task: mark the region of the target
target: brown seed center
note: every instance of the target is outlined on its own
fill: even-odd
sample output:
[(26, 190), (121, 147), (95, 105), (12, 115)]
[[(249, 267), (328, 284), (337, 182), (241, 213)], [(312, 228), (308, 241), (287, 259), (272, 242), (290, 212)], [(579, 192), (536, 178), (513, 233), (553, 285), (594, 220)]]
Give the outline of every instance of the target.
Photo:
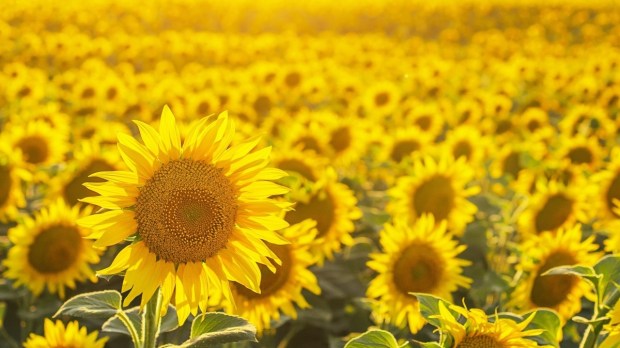
[(424, 213), (429, 213), (433, 214), (436, 221), (440, 221), (448, 218), (454, 204), (455, 197), (455, 193), (452, 187), (451, 180), (447, 177), (441, 175), (437, 175), (428, 179), (419, 186), (414, 194), (413, 201), (413, 205), (416, 215), (420, 215)]
[(6, 165), (0, 165), (0, 208), (8, 201), (12, 186), (11, 175), (10, 167)]
[(485, 335), (479, 335), (475, 336), (467, 337), (462, 341), (458, 344), (457, 348), (501, 348), (505, 346), (498, 342), (495, 338)]
[(395, 285), (402, 294), (407, 294), (410, 292), (417, 292), (432, 293), (441, 282), (443, 267), (439, 257), (434, 250), (426, 245), (418, 244), (413, 244), (405, 249), (395, 263), (393, 273)]
[(170, 161), (156, 171), (141, 189), (135, 207), (135, 219), (138, 225), (138, 233), (150, 251), (156, 254), (158, 258), (171, 262), (180, 263), (203, 261), (217, 254), (218, 251), (225, 247), (234, 229), (238, 207), (236, 190), (221, 170), (206, 162), (187, 159)]
[(25, 161), (32, 164), (39, 164), (43, 162), (47, 159), (49, 154), (49, 150), (47, 141), (40, 136), (29, 136), (21, 139), (16, 145), (21, 151), (23, 155)]
[(74, 226), (52, 225), (44, 230), (38, 235), (35, 238), (29, 249), (28, 256), (28, 260), (30, 265), (39, 272), (48, 274), (59, 273), (71, 267), (75, 262), (81, 250), (82, 244), (82, 236)]
[(567, 265), (572, 265), (576, 263), (575, 259), (572, 255), (562, 251), (558, 251), (550, 255), (541, 267), (535, 278), (530, 298), (533, 303), (540, 307), (544, 307), (553, 308), (566, 300), (569, 294), (577, 283), (579, 279), (575, 276), (567, 275), (556, 275), (540, 276), (548, 270), (555, 267)]

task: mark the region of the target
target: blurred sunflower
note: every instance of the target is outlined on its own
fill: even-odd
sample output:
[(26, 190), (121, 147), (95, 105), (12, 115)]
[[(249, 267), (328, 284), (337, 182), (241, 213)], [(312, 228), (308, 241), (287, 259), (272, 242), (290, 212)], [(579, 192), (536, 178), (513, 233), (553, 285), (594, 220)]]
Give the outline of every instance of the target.
[[(527, 338), (538, 336), (545, 331), (541, 329), (534, 329), (526, 330), (526, 328), (534, 317), (533, 313), (526, 319), (519, 323), (509, 319), (496, 317), (494, 320), (490, 321), (487, 315), (480, 309), (469, 309), (460, 307), (455, 305), (450, 305), (449, 310), (443, 302), (439, 302), (439, 314), (434, 316), (441, 322), (440, 331), (453, 339), (453, 348), (475, 348), (479, 347), (508, 348), (531, 348), (540, 347), (535, 341)], [(456, 318), (450, 310), (452, 310), (458, 314)]]
[(597, 106), (580, 104), (573, 107), (568, 112), (559, 122), (559, 126), (561, 133), (570, 136), (578, 134), (585, 136), (594, 136), (602, 141), (606, 142), (610, 140), (615, 136), (616, 130), (616, 125), (609, 117), (605, 109)]
[(362, 101), (365, 115), (370, 118), (386, 116), (390, 115), (396, 111), (401, 99), (401, 92), (399, 88), (391, 82), (385, 81), (383, 82), (378, 82), (368, 88), (364, 93)]
[(291, 174), (297, 174), (310, 181), (313, 182), (317, 181), (321, 176), (321, 171), (328, 166), (328, 160), (321, 156), (316, 155), (313, 151), (303, 151), (298, 148), (293, 148), (278, 152), (274, 151), (272, 155), (272, 163), (274, 167), (285, 171)]
[(559, 142), (559, 146), (557, 150), (557, 157), (568, 161), (571, 165), (587, 169), (591, 172), (596, 172), (600, 166), (605, 152), (601, 146), (600, 142), (596, 137), (592, 136), (587, 137), (578, 134), (572, 137), (560, 137)]
[(67, 142), (66, 135), (52, 128), (49, 124), (42, 121), (31, 121), (26, 124), (22, 124), (12, 123), (7, 126), (6, 132), (9, 144), (21, 153), (21, 166), (36, 174), (35, 179), (44, 179), (46, 175), (43, 169), (62, 162), (64, 158), (67, 146)]
[(18, 209), (26, 206), (26, 202), (22, 188), (22, 183), (31, 180), (31, 174), (19, 166), (20, 160), (20, 155), (11, 152), (5, 143), (0, 143), (0, 222), (4, 222), (15, 219), (18, 214)]
[(432, 214), (423, 214), (412, 226), (403, 219), (395, 219), (394, 223), (385, 225), (379, 236), (382, 252), (371, 254), (367, 265), (379, 274), (370, 282), (367, 292), (368, 298), (377, 299), (373, 309), (377, 320), (392, 323), (400, 327), (407, 326), (412, 333), (416, 333), (426, 322), (420, 313), (417, 299), (408, 293), (419, 292), (432, 294), (445, 298), (451, 298), (451, 293), (461, 287), (468, 288), (472, 280), (462, 275), (463, 270), (470, 262), (456, 257), (467, 248), (457, 243), (446, 230), (446, 221), (436, 224)]
[(599, 248), (592, 236), (582, 241), (581, 225), (577, 224), (570, 227), (559, 229), (555, 234), (546, 232), (538, 236), (533, 236), (525, 241), (521, 248), (523, 252), (522, 259), (517, 268), (518, 273), (523, 273), (525, 278), (519, 280), (507, 305), (511, 308), (521, 311), (544, 307), (556, 310), (563, 320), (567, 320), (581, 310), (581, 299), (583, 295), (591, 300), (593, 293), (589, 284), (576, 276), (568, 275), (561, 275), (541, 276), (548, 270), (555, 267), (567, 265), (578, 265), (590, 266), (594, 265), (601, 255), (595, 251)]
[(440, 106), (434, 103), (428, 103), (430, 104), (423, 103), (414, 108), (407, 114), (402, 116), (403, 118), (404, 125), (411, 126), (419, 128), (421, 132), (426, 133), (430, 138), (434, 139), (442, 132), (446, 117)]
[(595, 187), (597, 193), (593, 209), (596, 213), (595, 228), (605, 228), (606, 224), (620, 218), (620, 211), (615, 211), (615, 200), (620, 200), (620, 148), (612, 148), (609, 160), (605, 167), (591, 177), (592, 187)]
[(45, 287), (52, 293), (58, 293), (61, 299), (65, 297), (65, 287), (75, 288), (76, 282), (88, 280), (96, 283), (97, 279), (90, 267), (99, 262), (99, 255), (103, 250), (93, 248), (93, 243), (83, 238), (92, 231), (81, 227), (75, 222), (78, 218), (88, 215), (92, 210), (86, 209), (81, 212), (77, 207), (68, 207), (62, 200), (58, 200), (52, 204), (38, 212), (32, 217), (26, 217), (15, 227), (10, 229), (8, 235), (10, 241), (14, 244), (9, 250), (8, 257), (3, 263), (7, 268), (3, 276), (15, 280), (14, 286), (25, 285), (37, 296), (41, 294)]
[(380, 137), (381, 145), (380, 144), (381, 151), (378, 157), (381, 161), (395, 163), (397, 164), (408, 158), (415, 158), (416, 155), (421, 156), (424, 152), (428, 152), (433, 145), (433, 138), (426, 133), (421, 131), (418, 127), (399, 127), (392, 131), (385, 131), (392, 134), (385, 134)]
[(357, 162), (363, 155), (366, 149), (367, 141), (365, 127), (362, 120), (352, 117), (338, 117), (336, 116), (327, 123), (327, 129), (325, 130), (328, 134), (327, 145), (327, 156), (331, 158), (335, 167), (347, 167), (353, 163)]
[(355, 228), (354, 221), (362, 217), (361, 211), (357, 206), (357, 200), (352, 190), (342, 183), (337, 182), (336, 174), (332, 169), (328, 169), (324, 175), (308, 189), (304, 188), (292, 189), (291, 194), (291, 200), (296, 202), (294, 209), (287, 212), (285, 218), (289, 224), (296, 224), (308, 219), (312, 219), (316, 221), (317, 236), (311, 250), (318, 258), (317, 262), (322, 265), (325, 258), (332, 260), (334, 252), (338, 252), (342, 246), (354, 244), (351, 235)]
[(316, 276), (307, 268), (315, 262), (315, 257), (309, 250), (317, 232), (315, 228), (316, 223), (311, 220), (306, 220), (285, 229), (280, 233), (292, 244), (282, 245), (270, 244), (269, 248), (278, 256), (282, 263), (276, 267), (275, 272), (262, 265), (260, 267), (261, 274), (260, 293), (256, 293), (237, 283), (233, 283), (232, 294), (235, 299), (236, 309), (228, 305), (227, 311), (235, 313), (248, 320), (255, 325), (259, 333), (270, 328), (272, 320), (277, 321), (280, 317), (280, 312), (296, 320), (297, 315), (295, 305), (302, 309), (310, 307), (302, 294), (302, 290), (307, 290), (316, 295), (320, 294), (321, 290), (318, 285)]
[(528, 205), (518, 218), (519, 231), (525, 235), (539, 234), (545, 231), (553, 232), (561, 228), (574, 225), (575, 222), (587, 222), (587, 198), (591, 196), (587, 193), (587, 187), (583, 187), (567, 186), (555, 180), (546, 180), (539, 178), (535, 184), (535, 192), (529, 199)]
[(466, 225), (473, 220), (473, 215), (477, 212), (477, 207), (466, 199), (479, 192), (480, 187), (474, 185), (467, 187), (473, 179), (473, 171), (463, 158), (455, 160), (449, 155), (445, 155), (436, 160), (430, 157), (415, 160), (410, 176), (401, 177), (396, 181), (396, 186), (387, 192), (391, 199), (387, 207), (388, 213), (397, 218), (403, 218), (411, 224), (424, 213), (432, 214), (436, 223), (447, 221), (448, 230), (457, 234), (461, 234)]
[(538, 140), (545, 140), (553, 137), (556, 132), (550, 122), (549, 117), (547, 112), (541, 108), (537, 107), (528, 107), (522, 114), (517, 117), (516, 122), (522, 134), (522, 139), (530, 139), (532, 136)]
[(80, 327), (78, 321), (69, 322), (66, 326), (59, 319), (55, 323), (51, 320), (46, 318), (44, 322), (44, 335), (42, 336), (31, 333), (24, 344), (24, 348), (59, 348), (63, 347), (82, 348), (104, 348), (108, 338), (106, 337), (98, 338), (98, 332), (94, 331), (89, 334), (86, 327)]
[[(134, 234), (137, 238), (128, 246), (122, 249), (109, 267), (98, 272), (100, 274), (115, 274), (125, 271), (122, 292), (129, 291), (124, 303), (128, 304), (141, 293), (141, 307), (161, 288), (163, 312), (172, 300), (177, 309), (179, 323), (183, 323), (191, 313), (195, 315), (199, 308), (203, 313), (213, 292), (232, 302), (229, 281), (235, 281), (257, 293), (260, 288), (260, 270), (257, 263), (265, 264), (271, 271), (276, 270), (269, 258), (279, 264), (279, 259), (264, 243), (287, 244), (286, 240), (274, 232), (289, 225), (278, 216), (290, 203), (273, 201), (269, 196), (286, 193), (288, 189), (270, 182), (286, 175), (283, 171), (266, 167), (271, 148), (253, 151), (260, 138), (256, 137), (235, 146), (229, 147), (234, 135), (234, 124), (224, 112), (215, 119), (205, 117), (190, 130), (182, 145), (174, 116), (168, 107), (164, 107), (158, 131), (146, 124), (136, 120), (144, 145), (126, 135), (119, 135), (119, 151), (130, 171), (101, 172), (95, 175), (108, 181), (103, 183), (90, 183), (88, 188), (102, 195), (82, 200), (109, 210), (80, 220), (83, 226), (92, 227), (95, 232), (89, 236), (97, 239), (96, 245), (107, 246), (120, 243)], [(154, 274), (145, 282), (144, 274)]]
[(440, 151), (445, 151), (451, 154), (453, 158), (458, 159), (462, 156), (468, 164), (474, 171), (477, 178), (484, 176), (485, 172), (484, 163), (490, 143), (487, 137), (481, 135), (477, 128), (464, 125), (447, 132), (445, 140), (440, 146)]
[(73, 158), (61, 172), (61, 173), (49, 182), (50, 191), (48, 194), (48, 199), (54, 200), (60, 197), (70, 206), (78, 205), (81, 199), (97, 194), (83, 185), (86, 183), (103, 182), (103, 179), (96, 177), (89, 177), (93, 174), (98, 172), (119, 170), (121, 167), (121, 159), (116, 151), (111, 151), (102, 147), (98, 142), (92, 141), (83, 141), (73, 154)]

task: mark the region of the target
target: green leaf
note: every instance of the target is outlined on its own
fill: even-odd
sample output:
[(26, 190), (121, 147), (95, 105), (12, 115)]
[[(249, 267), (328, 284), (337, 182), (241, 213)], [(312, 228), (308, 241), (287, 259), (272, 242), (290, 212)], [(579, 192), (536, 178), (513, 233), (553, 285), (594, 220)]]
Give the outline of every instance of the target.
[(87, 293), (78, 295), (66, 301), (54, 315), (55, 318), (60, 315), (64, 315), (87, 318), (109, 318), (113, 316), (119, 311), (121, 310), (121, 302), (122, 298), (119, 292), (112, 290), (106, 290), (104, 291)]
[(178, 319), (176, 309), (171, 305), (169, 305), (168, 308), (166, 315), (162, 318), (160, 330), (160, 333), (164, 332), (168, 332), (174, 330), (179, 327), (178, 323)]
[[(412, 347), (429, 348), (442, 348), (442, 347), (439, 343), (435, 342), (425, 342), (415, 341), (415, 340), (410, 344), (408, 344), (408, 347)], [(403, 347), (405, 346), (401, 346), (401, 348)]]
[(344, 348), (400, 348), (394, 336), (390, 332), (383, 330), (375, 330), (370, 330), (357, 337), (354, 338), (347, 342)]
[(612, 307), (617, 299), (617, 289), (614, 283), (620, 284), (620, 256), (608, 255), (598, 261), (594, 268), (597, 274), (601, 276), (598, 286), (598, 296), (601, 305)]
[(597, 289), (599, 282), (602, 276), (596, 272), (594, 268), (588, 266), (578, 265), (566, 265), (564, 266), (560, 266), (549, 269), (548, 271), (542, 274), (542, 276), (559, 275), (571, 275), (578, 276), (584, 279), (593, 286), (593, 289)]
[(431, 316), (439, 315), (439, 303), (442, 302), (445, 306), (452, 314), (457, 319), (460, 315), (456, 312), (449, 308), (451, 303), (433, 295), (421, 293), (409, 293), (416, 297), (419, 303), (421, 315), (425, 318), (427, 322), (436, 327), (439, 328), (442, 326), (440, 320), (436, 318), (432, 318)]
[(181, 347), (204, 348), (213, 347), (213, 345), (241, 341), (251, 341), (256, 342), (256, 328), (246, 320), (240, 317), (219, 312), (203, 313), (196, 317), (192, 323), (190, 339), (182, 344)]
[(561, 336), (561, 329), (562, 327), (560, 319), (556, 312), (548, 309), (539, 309), (523, 316), (528, 319), (530, 314), (535, 316), (526, 328), (526, 330), (539, 329), (546, 330), (542, 333), (534, 337), (527, 337), (539, 343), (539, 345), (548, 345), (559, 348), (559, 340)]
[[(101, 331), (104, 332), (124, 334), (124, 335), (131, 336), (130, 332), (126, 326), (121, 320), (117, 314), (107, 320), (102, 326)], [(141, 328), (141, 315), (139, 311), (139, 307), (135, 307), (125, 311), (125, 313), (132, 325), (136, 328)]]

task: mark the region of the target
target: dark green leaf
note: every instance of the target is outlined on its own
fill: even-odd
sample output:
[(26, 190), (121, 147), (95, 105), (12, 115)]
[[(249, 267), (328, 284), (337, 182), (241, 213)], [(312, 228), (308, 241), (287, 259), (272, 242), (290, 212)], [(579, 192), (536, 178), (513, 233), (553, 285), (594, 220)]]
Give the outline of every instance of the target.
[(382, 330), (370, 330), (355, 338), (354, 338), (347, 342), (344, 348), (400, 348), (394, 336), (390, 332)]
[(256, 328), (246, 320), (240, 317), (234, 316), (219, 312), (212, 312), (199, 315), (194, 320), (191, 328), (190, 339), (182, 344), (181, 347), (203, 348), (212, 347), (213, 345), (241, 341), (256, 341)]
[(589, 282), (595, 291), (596, 290), (600, 281), (601, 275), (596, 272), (592, 267), (580, 265), (567, 265), (565, 266), (561, 266), (555, 267), (542, 274), (543, 276), (562, 275), (573, 275), (578, 276)]
[(548, 309), (539, 309), (523, 316), (528, 319), (530, 314), (535, 316), (525, 329), (527, 330), (538, 329), (542, 329), (545, 331), (536, 337), (528, 337), (531, 339), (539, 343), (539, 345), (548, 345), (560, 348), (558, 343), (561, 333), (562, 324), (559, 317), (556, 312)]
[(61, 315), (65, 315), (78, 317), (95, 318), (109, 318), (115, 315), (121, 308), (121, 302), (122, 298), (119, 292), (111, 290), (106, 290), (104, 291), (87, 293), (78, 295), (66, 301), (54, 315), (54, 317)]
[(601, 304), (612, 307), (615, 301), (611, 298), (618, 298), (618, 292), (614, 283), (620, 284), (620, 256), (608, 255), (597, 262), (593, 269), (601, 276), (598, 286), (598, 294)]
[(436, 327), (440, 328), (441, 324), (440, 320), (436, 318), (432, 318), (431, 316), (439, 315), (439, 304), (440, 302), (444, 304), (446, 308), (450, 311), (455, 318), (459, 318), (459, 314), (454, 311), (449, 309), (450, 303), (438, 297), (432, 295), (420, 293), (409, 293), (416, 297), (419, 303), (420, 307), (420, 311), (422, 315), (427, 321), (427, 322)]
[[(125, 325), (121, 320), (117, 314), (106, 321), (102, 326), (101, 332), (118, 333), (123, 334), (128, 336), (132, 336), (131, 335), (128, 329)], [(142, 316), (139, 312), (139, 307), (135, 307), (125, 311), (125, 313), (129, 320), (135, 328), (141, 328), (141, 320)]]

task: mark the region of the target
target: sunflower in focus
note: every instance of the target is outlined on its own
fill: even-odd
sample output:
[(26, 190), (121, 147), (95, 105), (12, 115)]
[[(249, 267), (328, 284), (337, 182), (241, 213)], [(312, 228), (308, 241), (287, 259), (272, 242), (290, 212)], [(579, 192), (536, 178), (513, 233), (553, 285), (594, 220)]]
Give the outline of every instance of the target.
[(586, 198), (590, 196), (583, 187), (567, 186), (555, 180), (548, 180), (540, 179), (535, 182), (535, 192), (529, 199), (527, 208), (523, 212), (518, 219), (518, 225), (521, 233), (530, 235), (533, 234), (539, 234), (545, 231), (549, 231), (553, 232), (561, 228), (574, 225), (574, 223), (587, 221), (587, 203)]
[(468, 187), (473, 178), (473, 171), (463, 157), (455, 160), (450, 156), (445, 155), (436, 160), (431, 157), (425, 157), (414, 162), (413, 168), (410, 176), (401, 177), (397, 181), (396, 186), (388, 191), (391, 199), (387, 207), (388, 212), (397, 218), (405, 218), (410, 224), (423, 214), (432, 214), (437, 224), (445, 220), (449, 231), (457, 234), (461, 234), (466, 225), (473, 220), (473, 216), (477, 210), (476, 206), (466, 199), (480, 191), (479, 186), (472, 185)]
[(97, 194), (83, 185), (86, 183), (101, 182), (105, 181), (100, 178), (90, 176), (95, 173), (105, 171), (112, 171), (120, 169), (121, 160), (117, 152), (113, 151), (107, 151), (96, 142), (92, 141), (83, 141), (73, 155), (73, 159), (68, 164), (61, 174), (50, 181), (50, 192), (48, 196), (53, 200), (60, 196), (70, 207), (79, 204), (81, 199)]
[(65, 287), (75, 288), (77, 281), (89, 280), (93, 282), (98, 281), (90, 267), (98, 262), (102, 249), (93, 248), (93, 243), (83, 238), (92, 231), (81, 227), (75, 222), (79, 218), (87, 215), (92, 211), (88, 209), (81, 211), (76, 207), (67, 207), (63, 201), (58, 200), (32, 217), (26, 217), (15, 227), (9, 230), (8, 236), (13, 245), (9, 250), (7, 259), (3, 263), (7, 268), (3, 276), (15, 280), (14, 286), (25, 285), (37, 296), (41, 294), (46, 286), (50, 293), (58, 293), (61, 299), (65, 297)]
[[(529, 348), (540, 347), (535, 341), (527, 338), (538, 336), (545, 331), (541, 329), (536, 329), (526, 330), (526, 328), (533, 319), (536, 314), (531, 314), (528, 318), (518, 323), (510, 319), (496, 317), (493, 321), (489, 321), (488, 317), (481, 309), (469, 309), (454, 305), (450, 305), (449, 310), (443, 302), (439, 302), (439, 314), (435, 316), (441, 323), (440, 331), (452, 339), (454, 348), (483, 348), (487, 347), (498, 348)], [(450, 310), (456, 312), (457, 316), (455, 317)]]
[(461, 287), (468, 288), (472, 280), (462, 275), (464, 267), (468, 266), (470, 262), (456, 257), (467, 248), (457, 243), (446, 230), (446, 221), (436, 225), (432, 214), (424, 214), (411, 226), (402, 219), (396, 219), (394, 224), (386, 224), (379, 237), (383, 252), (370, 254), (371, 258), (367, 265), (379, 274), (370, 282), (367, 292), (368, 297), (376, 300), (374, 312), (378, 321), (390, 322), (400, 327), (407, 326), (412, 333), (416, 333), (426, 322), (420, 313), (417, 299), (408, 293), (413, 292), (427, 293), (446, 298), (451, 298), (451, 293)]
[(559, 229), (555, 234), (546, 232), (538, 236), (533, 236), (524, 242), (521, 249), (524, 253), (521, 263), (517, 266), (517, 270), (525, 275), (525, 279), (520, 279), (508, 304), (510, 308), (521, 311), (544, 307), (556, 310), (563, 320), (567, 320), (581, 310), (581, 296), (591, 299), (593, 295), (591, 287), (583, 280), (573, 275), (559, 275), (541, 276), (547, 271), (555, 267), (567, 265), (578, 265), (590, 266), (594, 265), (601, 255), (596, 252), (598, 248), (592, 236), (582, 241), (581, 225), (577, 224), (571, 227)]
[(318, 285), (316, 276), (307, 268), (315, 262), (315, 257), (309, 251), (317, 232), (315, 228), (316, 223), (311, 220), (306, 220), (285, 229), (280, 233), (292, 244), (282, 245), (269, 245), (270, 249), (278, 256), (282, 263), (276, 267), (275, 273), (261, 264), (260, 268), (261, 274), (260, 293), (256, 293), (237, 283), (233, 283), (232, 294), (235, 299), (236, 309), (228, 306), (227, 311), (234, 312), (240, 316), (247, 319), (256, 326), (258, 333), (270, 328), (270, 322), (280, 320), (280, 312), (294, 319), (298, 316), (295, 307), (304, 308), (311, 307), (303, 296), (302, 291), (307, 290), (314, 294), (319, 295), (321, 291)]
[(296, 202), (294, 209), (287, 212), (285, 216), (286, 221), (291, 225), (299, 223), (307, 219), (312, 219), (316, 221), (317, 236), (310, 251), (318, 257), (317, 264), (322, 265), (325, 258), (332, 260), (334, 252), (340, 251), (343, 245), (353, 245), (351, 234), (355, 229), (354, 222), (362, 217), (362, 212), (357, 206), (357, 200), (352, 190), (344, 184), (337, 182), (336, 173), (330, 167), (320, 179), (309, 188), (303, 187), (294, 188), (291, 192), (291, 200)]
[[(108, 181), (101, 183), (91, 183), (86, 187), (102, 195), (81, 200), (109, 210), (80, 220), (81, 225), (95, 229), (89, 237), (97, 239), (96, 245), (108, 246), (120, 243), (134, 235), (133, 242), (121, 250), (108, 268), (101, 270), (97, 274), (110, 275), (125, 272), (122, 291), (130, 291), (125, 299), (125, 306), (140, 294), (142, 308), (157, 289), (161, 288), (163, 312), (172, 301), (177, 309), (179, 323), (184, 323), (190, 313), (196, 316), (198, 309), (205, 313), (211, 294), (215, 293), (234, 303), (228, 281), (235, 281), (255, 292), (260, 292), (260, 269), (257, 263), (263, 264), (273, 272), (275, 268), (270, 259), (279, 264), (279, 257), (264, 243), (287, 244), (286, 240), (274, 232), (289, 225), (277, 216), (291, 204), (272, 200), (269, 196), (285, 193), (289, 190), (270, 181), (287, 176), (283, 171), (266, 167), (271, 148), (252, 151), (261, 139), (257, 136), (235, 146), (230, 146), (236, 128), (225, 112), (214, 119), (205, 117), (193, 127), (182, 144), (174, 116), (167, 106), (162, 111), (159, 132), (145, 123), (136, 120), (144, 145), (124, 134), (119, 135), (119, 152), (130, 171), (115, 171), (101, 172), (93, 175)], [(153, 274), (146, 282), (144, 274)]]
[(42, 336), (31, 333), (27, 340), (24, 344), (24, 348), (60, 348), (64, 347), (79, 348), (104, 348), (108, 337), (98, 338), (98, 331), (88, 333), (86, 327), (80, 327), (78, 321), (72, 321), (65, 326), (59, 319), (55, 323), (51, 320), (46, 318), (44, 322), (44, 335)]
[(29, 172), (19, 167), (20, 159), (18, 154), (12, 154), (6, 145), (2, 143), (0, 145), (0, 222), (4, 222), (15, 219), (18, 214), (18, 209), (26, 206), (26, 202), (22, 188), (22, 183), (32, 178)]

